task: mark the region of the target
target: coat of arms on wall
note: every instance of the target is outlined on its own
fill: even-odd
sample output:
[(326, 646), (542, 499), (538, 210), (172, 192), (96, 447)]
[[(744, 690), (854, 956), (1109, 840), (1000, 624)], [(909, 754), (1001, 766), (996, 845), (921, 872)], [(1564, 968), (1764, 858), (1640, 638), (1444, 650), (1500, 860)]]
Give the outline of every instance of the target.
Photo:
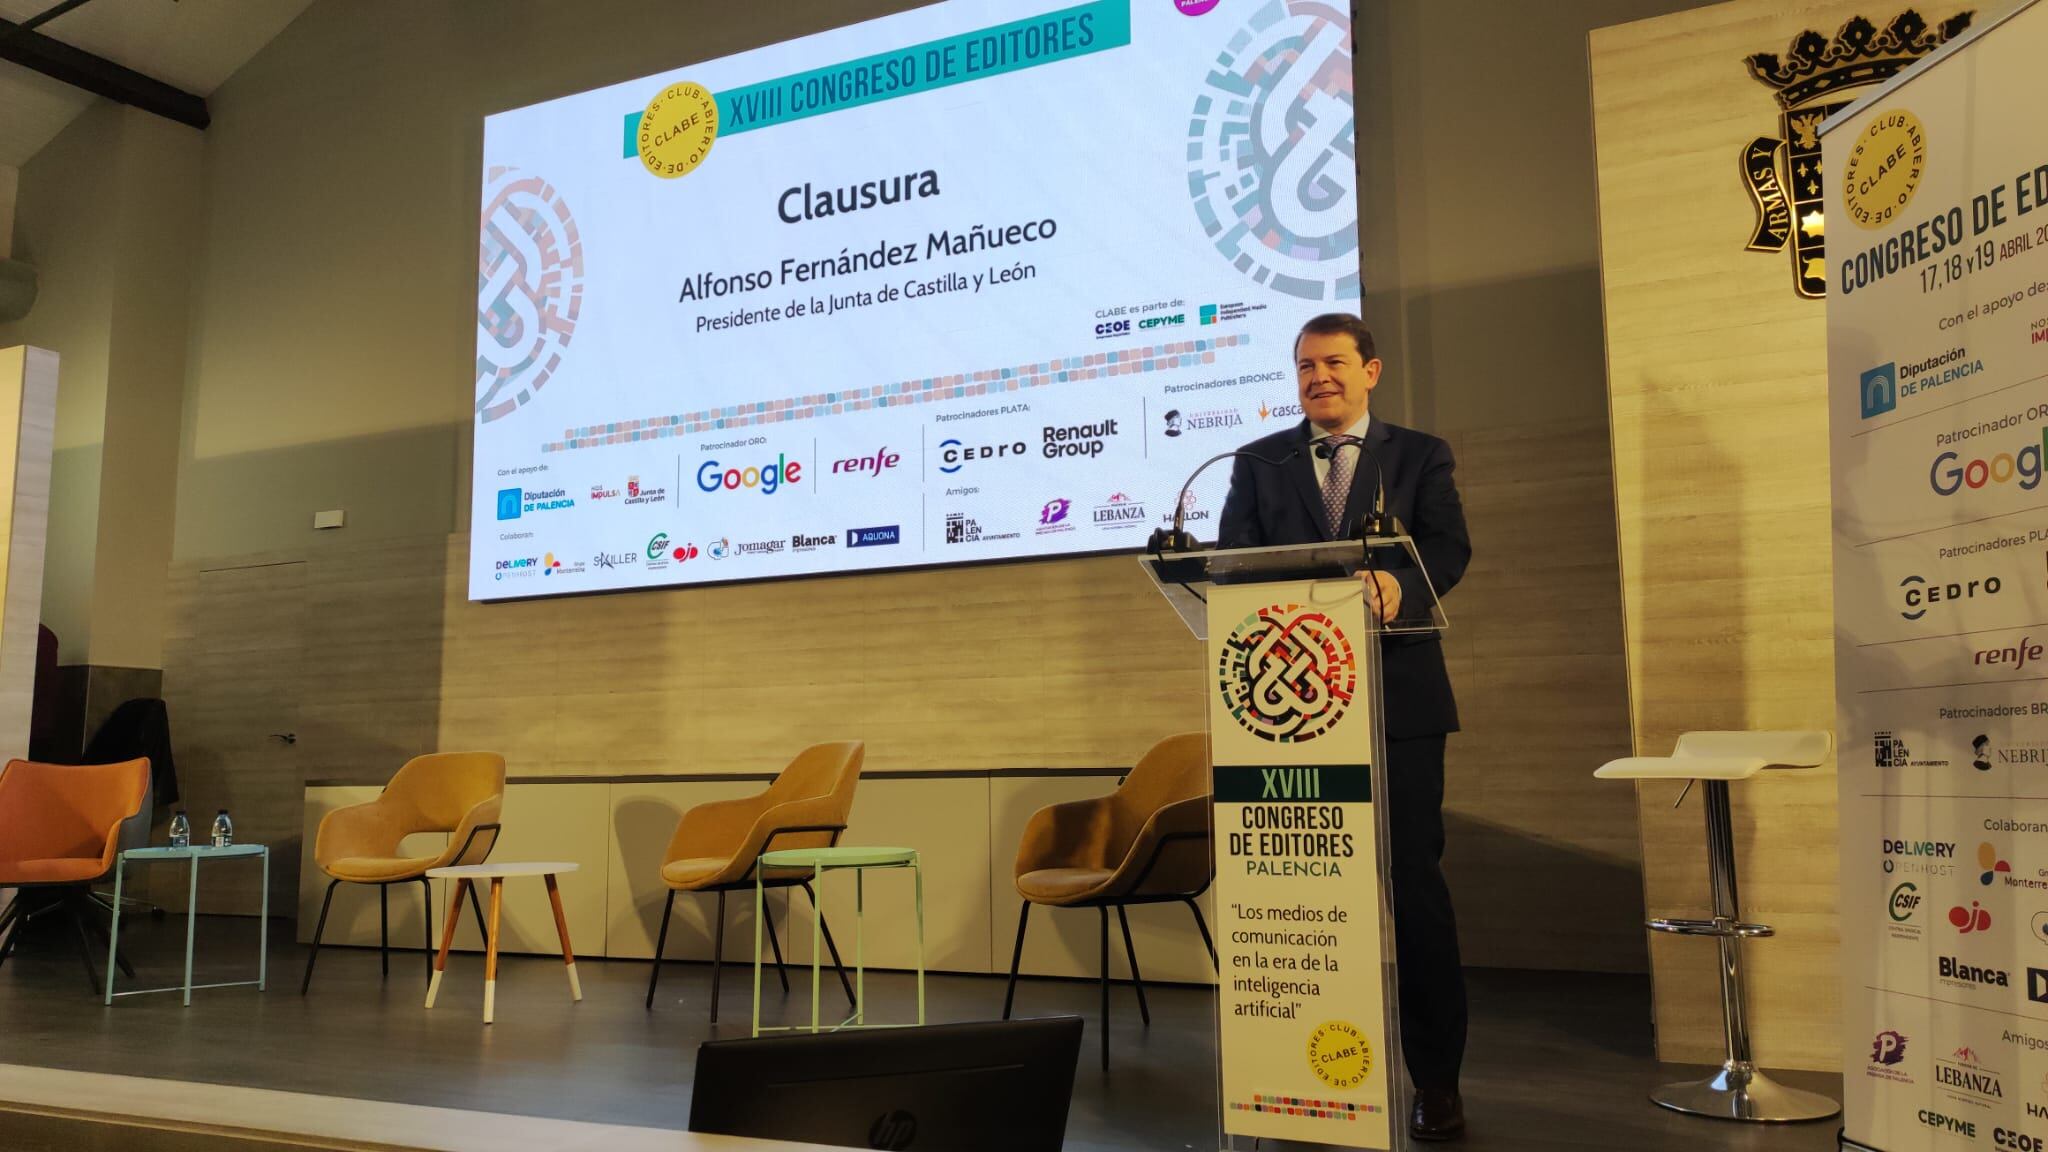
[(1766, 253), (1790, 249), (1795, 289), (1802, 298), (1819, 299), (1826, 295), (1822, 174), (1819, 129), (1823, 119), (1854, 101), (1856, 89), (1884, 82), (1969, 27), (1975, 12), (1962, 11), (1933, 26), (1910, 8), (1881, 28), (1859, 15), (1845, 23), (1833, 39), (1810, 29), (1795, 36), (1786, 55), (1759, 52), (1745, 59), (1751, 75), (1774, 91), (1781, 111), (1779, 135), (1757, 137), (1745, 147), (1741, 158), (1744, 179), (1756, 207), (1757, 223), (1747, 250)]

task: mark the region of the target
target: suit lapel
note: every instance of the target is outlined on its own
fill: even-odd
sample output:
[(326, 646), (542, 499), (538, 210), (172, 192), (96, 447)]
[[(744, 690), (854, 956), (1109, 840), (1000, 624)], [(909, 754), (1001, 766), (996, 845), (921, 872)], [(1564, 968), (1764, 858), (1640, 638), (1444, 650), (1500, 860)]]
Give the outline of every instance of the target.
[(1319, 540), (1331, 539), (1326, 525), (1321, 489), (1317, 481), (1311, 449), (1310, 424), (1304, 419), (1297, 429), (1295, 439), (1296, 456), (1287, 462), (1285, 471), (1301, 499)]
[[(1357, 457), (1344, 517), (1344, 524), (1355, 526), (1371, 508), (1378, 480), (1372, 461), (1361, 451)], [(1365, 447), (1379, 462), (1379, 470), (1391, 477), (1397, 474), (1392, 437), (1386, 422), (1374, 417), (1369, 423)]]

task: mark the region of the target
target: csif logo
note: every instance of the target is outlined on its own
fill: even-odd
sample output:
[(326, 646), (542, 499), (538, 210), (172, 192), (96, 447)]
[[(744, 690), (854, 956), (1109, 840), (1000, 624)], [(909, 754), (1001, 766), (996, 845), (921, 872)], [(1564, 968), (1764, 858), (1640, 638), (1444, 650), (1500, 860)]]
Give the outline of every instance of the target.
[(1888, 899), (1888, 914), (1894, 923), (1903, 924), (1911, 922), (1921, 902), (1916, 885), (1910, 882), (1902, 882), (1893, 889)]

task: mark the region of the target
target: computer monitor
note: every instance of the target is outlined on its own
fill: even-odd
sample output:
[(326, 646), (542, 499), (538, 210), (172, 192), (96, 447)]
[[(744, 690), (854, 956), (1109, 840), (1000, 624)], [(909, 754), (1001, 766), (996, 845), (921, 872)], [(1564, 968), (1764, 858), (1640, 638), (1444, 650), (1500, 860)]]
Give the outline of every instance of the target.
[(1063, 1142), (1082, 1027), (1078, 1015), (1048, 1018), (805, 1034), (703, 1043), (699, 1049), (689, 1125), (690, 1131), (809, 1142), (840, 1147), (937, 1152), (1058, 1152)]

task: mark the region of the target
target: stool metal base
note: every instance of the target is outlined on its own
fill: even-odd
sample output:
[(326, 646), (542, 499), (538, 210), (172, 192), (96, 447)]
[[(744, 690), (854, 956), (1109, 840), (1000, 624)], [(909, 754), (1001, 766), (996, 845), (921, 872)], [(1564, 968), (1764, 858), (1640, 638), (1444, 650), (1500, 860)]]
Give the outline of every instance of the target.
[(1840, 1105), (1827, 1097), (1780, 1084), (1750, 1064), (1728, 1062), (1710, 1079), (1666, 1084), (1649, 1094), (1655, 1104), (1677, 1112), (1719, 1119), (1758, 1123), (1783, 1123), (1822, 1120), (1840, 1115)]

